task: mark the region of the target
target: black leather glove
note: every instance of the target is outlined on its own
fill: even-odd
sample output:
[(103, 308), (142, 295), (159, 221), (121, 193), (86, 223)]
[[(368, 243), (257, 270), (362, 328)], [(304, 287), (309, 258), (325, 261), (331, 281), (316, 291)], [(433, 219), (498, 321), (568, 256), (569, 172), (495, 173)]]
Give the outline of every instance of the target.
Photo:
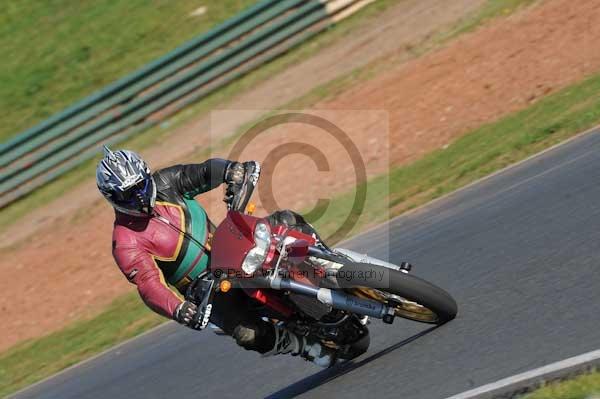
[(243, 183), (244, 179), (245, 171), (245, 167), (243, 163), (237, 162), (231, 162), (228, 166), (225, 173), (225, 183), (228, 185), (234, 184), (235, 185), (239, 185)]
[(223, 201), (227, 203), (230, 206), (234, 200), (235, 196), (240, 192), (244, 181), (245, 172), (245, 168), (243, 164), (239, 162), (232, 162), (228, 167), (225, 174), (225, 180), (226, 186), (225, 195)]
[(173, 319), (179, 323), (188, 327), (195, 329), (194, 326), (198, 325), (198, 320), (201, 315), (200, 314), (197, 307), (193, 302), (185, 301), (176, 307), (173, 315)]
[(188, 289), (185, 301), (178, 305), (174, 312), (173, 319), (179, 323), (195, 330), (202, 330), (208, 325), (212, 309), (212, 300), (214, 280), (204, 279), (196, 279)]
[(184, 301), (176, 308), (173, 317), (174, 320), (183, 325), (195, 330), (203, 330), (208, 325), (210, 318), (212, 307), (211, 303), (199, 308), (193, 303), (188, 301)]
[(228, 203), (228, 209), (243, 211), (258, 181), (260, 174), (260, 164), (255, 161), (243, 162), (245, 163), (232, 162), (228, 167), (225, 174), (225, 182), (227, 186), (225, 192), (224, 202)]

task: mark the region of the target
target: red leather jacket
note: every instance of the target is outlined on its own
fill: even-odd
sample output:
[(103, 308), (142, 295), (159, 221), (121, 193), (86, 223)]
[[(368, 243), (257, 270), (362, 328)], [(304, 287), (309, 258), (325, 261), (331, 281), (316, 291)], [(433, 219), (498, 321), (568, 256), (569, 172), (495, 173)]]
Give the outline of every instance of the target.
[(208, 262), (208, 256), (202, 247), (189, 238), (190, 235), (200, 242), (205, 244), (208, 237), (208, 220), (206, 214), (193, 197), (216, 187), (224, 182), (226, 168), (231, 161), (221, 159), (210, 159), (201, 164), (178, 165), (157, 171), (153, 175), (157, 189), (157, 199), (154, 211), (155, 215), (147, 217), (136, 217), (116, 212), (112, 242), (113, 254), (117, 264), (129, 281), (136, 285), (143, 301), (154, 311), (172, 319), (175, 308), (183, 301), (177, 290), (169, 286), (168, 282), (175, 285), (182, 293), (190, 281), (206, 269)]

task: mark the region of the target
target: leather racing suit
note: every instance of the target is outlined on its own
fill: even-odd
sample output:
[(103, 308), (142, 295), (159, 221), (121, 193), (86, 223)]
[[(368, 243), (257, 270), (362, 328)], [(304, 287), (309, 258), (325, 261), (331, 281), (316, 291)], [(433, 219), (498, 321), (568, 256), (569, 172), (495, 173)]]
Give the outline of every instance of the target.
[[(209, 255), (206, 250), (210, 248), (211, 223), (204, 209), (194, 200), (195, 196), (213, 189), (225, 182), (225, 174), (230, 161), (222, 159), (210, 159), (200, 164), (177, 165), (156, 171), (153, 175), (157, 191), (156, 204), (150, 217), (132, 216), (116, 211), (112, 242), (112, 252), (118, 266), (130, 282), (136, 285), (140, 295), (146, 305), (156, 312), (168, 318), (173, 318), (174, 310), (184, 301), (180, 294), (184, 295), (190, 283), (205, 272), (209, 265)], [(217, 292), (213, 299), (210, 321), (220, 327), (225, 333), (234, 337), (239, 345), (247, 349), (265, 353), (271, 350), (276, 340), (274, 328), (271, 324), (262, 320), (249, 298), (238, 288), (225, 293)], [(305, 230), (313, 231), (300, 215), (290, 211), (279, 211), (267, 217), (272, 224), (282, 223)], [(251, 338), (248, 338), (248, 331), (252, 331)]]

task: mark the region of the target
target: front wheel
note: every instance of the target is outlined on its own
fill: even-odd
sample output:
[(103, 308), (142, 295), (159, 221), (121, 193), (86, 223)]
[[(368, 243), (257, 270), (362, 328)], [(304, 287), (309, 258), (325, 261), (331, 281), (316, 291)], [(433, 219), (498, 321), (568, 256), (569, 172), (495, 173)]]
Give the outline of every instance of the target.
[[(420, 322), (434, 324), (443, 324), (455, 318), (457, 314), (457, 305), (455, 300), (444, 290), (422, 279), (404, 272), (369, 263), (347, 263), (339, 269), (338, 276), (357, 276), (351, 279), (338, 277), (338, 283), (349, 292), (357, 296), (378, 301), (394, 308), (396, 316)], [(367, 276), (383, 276), (383, 278), (363, 278)]]

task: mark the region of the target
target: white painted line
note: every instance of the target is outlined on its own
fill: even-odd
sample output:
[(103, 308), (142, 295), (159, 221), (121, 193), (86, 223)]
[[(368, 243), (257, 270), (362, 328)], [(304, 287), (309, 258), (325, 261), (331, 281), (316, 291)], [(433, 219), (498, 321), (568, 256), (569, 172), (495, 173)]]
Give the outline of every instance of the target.
[(335, 0), (327, 2), (326, 7), (327, 13), (329, 14), (329, 18), (332, 23), (336, 23), (346, 18), (355, 13), (366, 6), (374, 2), (376, 0), (361, 0), (357, 1), (353, 0)]
[(600, 350), (596, 350), (560, 361), (535, 369), (500, 380), (447, 398), (445, 399), (473, 399), (492, 398), (501, 395), (505, 395), (526, 388), (531, 387), (543, 380), (551, 380), (567, 376), (576, 371), (580, 371), (590, 367), (600, 365)]

